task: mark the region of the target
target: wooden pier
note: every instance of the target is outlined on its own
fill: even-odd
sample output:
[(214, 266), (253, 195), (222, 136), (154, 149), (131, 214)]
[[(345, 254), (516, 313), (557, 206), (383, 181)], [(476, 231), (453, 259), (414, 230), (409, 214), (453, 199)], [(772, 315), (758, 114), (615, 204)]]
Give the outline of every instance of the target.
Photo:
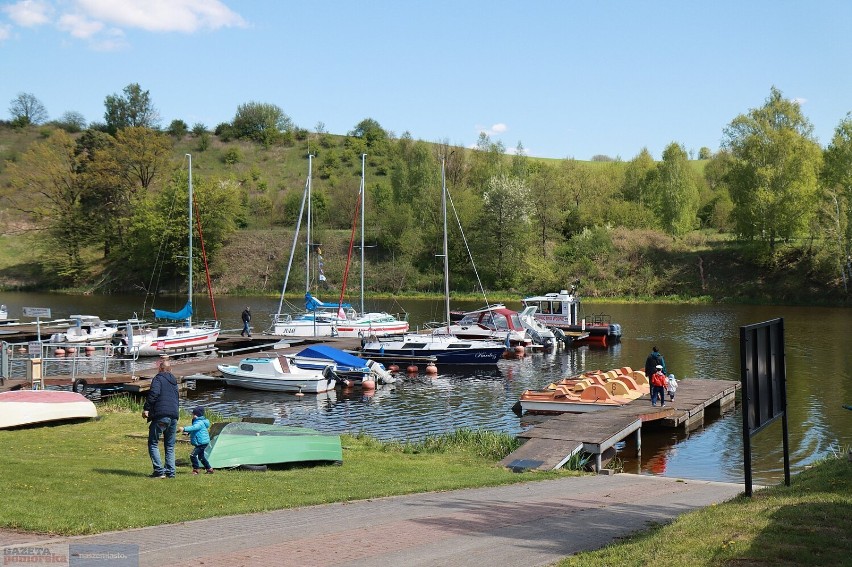
[(740, 386), (739, 381), (690, 379), (679, 381), (675, 400), (666, 402), (666, 406), (652, 406), (648, 395), (637, 399), (626, 406), (585, 413), (565, 413), (550, 417), (536, 416), (535, 420), (541, 422), (517, 436), (523, 441), (523, 445), (502, 460), (502, 465), (516, 471), (531, 469), (552, 470), (560, 468), (574, 455), (582, 452), (594, 455), (597, 472), (602, 469), (602, 455), (617, 443), (634, 436), (637, 453), (641, 453), (641, 429), (643, 425), (652, 423), (665, 427), (692, 429), (703, 424), (707, 408), (717, 408), (720, 412), (734, 404), (736, 391)]

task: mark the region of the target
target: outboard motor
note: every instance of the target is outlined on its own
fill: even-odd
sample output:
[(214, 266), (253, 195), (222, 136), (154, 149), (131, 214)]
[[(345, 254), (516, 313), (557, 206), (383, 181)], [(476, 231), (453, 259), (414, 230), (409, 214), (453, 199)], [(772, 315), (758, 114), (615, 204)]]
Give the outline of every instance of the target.
[(381, 384), (389, 384), (394, 383), (396, 379), (381, 363), (371, 360), (367, 360), (366, 366), (370, 369), (372, 374), (376, 377), (376, 381)]

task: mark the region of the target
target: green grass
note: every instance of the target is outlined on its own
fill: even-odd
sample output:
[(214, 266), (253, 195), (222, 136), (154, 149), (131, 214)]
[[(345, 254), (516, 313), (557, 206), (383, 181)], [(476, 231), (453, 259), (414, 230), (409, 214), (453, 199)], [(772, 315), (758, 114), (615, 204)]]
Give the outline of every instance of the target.
[(597, 551), (578, 554), (558, 563), (559, 567), (582, 566), (629, 566), (664, 565), (673, 567), (778, 565), (799, 566), (816, 566), (849, 565), (852, 558), (852, 463), (843, 454), (828, 459), (794, 477), (790, 487), (777, 486), (755, 491), (752, 498), (741, 496), (731, 501), (682, 515), (670, 524), (655, 527)]
[[(413, 493), (513, 483), (576, 473), (513, 473), (495, 465), (512, 448), (515, 440), (504, 434), (461, 432), (447, 438), (432, 438), (414, 444), (384, 443), (366, 436), (343, 436), (343, 466), (326, 465), (277, 467), (264, 473), (236, 470), (222, 470), (213, 475), (190, 476), (188, 442), (177, 443), (178, 474), (175, 480), (154, 480), (146, 477), (152, 471), (147, 451), (147, 424), (141, 417), (141, 406), (121, 401), (100, 406), (98, 421), (35, 427), (0, 431), (0, 475), (4, 493), (0, 503), (0, 528), (69, 535), (94, 533), (219, 516)], [(189, 415), (182, 415), (181, 424), (189, 424)]]

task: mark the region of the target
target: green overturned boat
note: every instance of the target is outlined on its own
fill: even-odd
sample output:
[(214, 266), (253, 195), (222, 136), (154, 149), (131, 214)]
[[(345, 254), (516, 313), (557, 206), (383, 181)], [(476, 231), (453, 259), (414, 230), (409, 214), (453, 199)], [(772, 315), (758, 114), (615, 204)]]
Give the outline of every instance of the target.
[(213, 468), (229, 468), (241, 466), (264, 465), (299, 462), (329, 461), (342, 464), (342, 447), (339, 435), (325, 434), (311, 429), (241, 421), (215, 424), (210, 429), (211, 442), (205, 453), (208, 460)]

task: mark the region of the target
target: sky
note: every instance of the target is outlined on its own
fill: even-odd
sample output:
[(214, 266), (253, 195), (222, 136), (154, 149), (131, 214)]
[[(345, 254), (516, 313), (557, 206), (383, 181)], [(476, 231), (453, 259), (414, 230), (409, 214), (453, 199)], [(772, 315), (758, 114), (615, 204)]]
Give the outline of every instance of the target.
[(134, 82), (149, 92), (164, 128), (175, 119), (212, 128), (233, 119), (239, 105), (253, 101), (278, 105), (299, 127), (344, 135), (368, 117), (395, 135), (471, 147), (483, 132), (511, 153), (521, 144), (527, 156), (587, 160), (598, 154), (629, 161), (646, 147), (657, 160), (667, 145), (676, 141), (695, 157), (703, 146), (718, 151), (724, 139), (724, 129), (736, 117), (764, 104), (773, 86), (800, 105), (823, 148), (852, 107), (852, 2), (845, 0), (584, 1), (564, 0), (368, 0), (364, 2), (265, 0), (0, 0), (0, 119), (10, 119), (9, 104), (20, 92), (36, 95), (53, 119), (68, 111), (80, 112), (89, 122), (104, 122), (104, 100)]

